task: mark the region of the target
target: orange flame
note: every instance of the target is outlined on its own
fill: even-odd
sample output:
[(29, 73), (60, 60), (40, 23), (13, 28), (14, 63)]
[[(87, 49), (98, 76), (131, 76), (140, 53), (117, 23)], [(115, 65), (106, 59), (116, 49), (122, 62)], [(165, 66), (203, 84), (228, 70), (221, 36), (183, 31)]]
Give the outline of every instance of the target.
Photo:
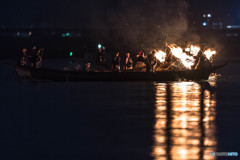
[[(184, 49), (174, 44), (172, 44), (168, 46), (171, 50), (173, 56), (177, 58), (183, 64), (185, 68), (190, 69), (191, 69), (195, 62), (195, 55), (196, 57), (201, 49), (199, 46), (195, 45), (189, 45), (189, 47)], [(160, 62), (164, 63), (166, 60), (167, 54), (164, 52), (160, 50), (156, 52), (156, 57)], [(216, 51), (209, 49), (203, 52), (207, 59), (211, 61), (214, 54), (215, 56), (216, 52)]]
[(189, 49), (190, 54), (194, 56), (198, 56), (197, 55), (200, 50), (200, 47), (191, 45)]
[(207, 58), (209, 61), (213, 56), (213, 55), (217, 54), (215, 53), (217, 52), (210, 49), (209, 49), (205, 51), (204, 54)]
[(173, 46), (173, 45), (170, 46), (172, 54), (177, 58), (181, 60), (182, 63), (186, 68), (191, 69), (191, 68), (194, 64), (194, 60), (195, 61), (193, 57), (191, 56), (189, 56), (185, 53), (184, 53), (182, 48)]
[(164, 52), (160, 50), (161, 51), (157, 51), (155, 56), (156, 56), (157, 59), (161, 62), (165, 62), (166, 56), (167, 54)]

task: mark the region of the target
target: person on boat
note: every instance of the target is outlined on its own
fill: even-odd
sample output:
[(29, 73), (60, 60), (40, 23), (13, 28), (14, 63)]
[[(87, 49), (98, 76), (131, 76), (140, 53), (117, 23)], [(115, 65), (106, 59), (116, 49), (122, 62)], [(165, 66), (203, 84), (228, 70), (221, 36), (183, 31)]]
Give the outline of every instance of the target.
[(121, 59), (119, 55), (119, 52), (117, 52), (114, 57), (112, 61), (112, 68), (113, 72), (120, 72), (121, 68), (120, 69)]
[(166, 46), (168, 47), (166, 48), (165, 52), (167, 55), (166, 61), (167, 63), (171, 63), (173, 58), (173, 55), (172, 55), (170, 47)]
[(105, 53), (103, 49), (101, 48), (99, 48), (97, 54), (97, 64), (98, 64), (102, 65), (105, 61)]
[(103, 49), (104, 48), (99, 48), (97, 54), (96, 62), (98, 66), (98, 70), (102, 71), (103, 70), (103, 66), (106, 60), (105, 59), (105, 53)]
[(37, 56), (37, 48), (38, 47), (34, 46), (31, 51), (28, 57), (29, 57), (29, 62), (30, 60), (31, 67), (35, 67), (36, 66)]
[(27, 53), (27, 49), (25, 48), (22, 49), (22, 54), (20, 60), (20, 65), (25, 66), (26, 66), (28, 58)]
[(130, 58), (130, 53), (127, 53), (126, 56), (124, 63), (124, 69), (127, 70), (132, 70), (133, 68), (133, 61), (131, 57)]
[(173, 69), (176, 62), (176, 60), (173, 55), (169, 46), (168, 45), (165, 51), (165, 52), (167, 55), (167, 56), (164, 66), (164, 70), (169, 70)]
[(146, 69), (147, 72), (155, 72), (156, 71), (157, 63), (158, 65), (156, 57), (155, 54), (156, 56), (156, 52), (154, 49), (151, 54), (147, 56)]
[(192, 68), (193, 69), (202, 69), (207, 67), (211, 67), (212, 66), (211, 62), (207, 59), (205, 55), (204, 55), (202, 50), (200, 50), (195, 58), (195, 63)]
[(140, 51), (136, 57), (136, 59), (134, 67), (134, 71), (139, 72), (145, 72), (146, 70), (146, 57), (143, 51)]
[(146, 60), (145, 53), (142, 51), (140, 51), (136, 57), (136, 61), (145, 62)]
[(38, 54), (42, 57), (43, 57), (44, 51), (46, 49), (42, 48), (40, 50), (40, 54)]
[(44, 49), (42, 48), (38, 50), (36, 54), (36, 58), (35, 65), (36, 68), (40, 68), (42, 61), (42, 57)]
[(91, 67), (91, 63), (88, 63), (85, 65), (84, 72), (90, 72)]

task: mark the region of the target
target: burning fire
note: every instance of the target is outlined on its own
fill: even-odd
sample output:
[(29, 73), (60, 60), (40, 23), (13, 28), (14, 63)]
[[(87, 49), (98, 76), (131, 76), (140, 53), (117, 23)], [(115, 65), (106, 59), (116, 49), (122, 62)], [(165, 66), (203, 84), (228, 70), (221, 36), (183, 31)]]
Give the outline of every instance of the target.
[(193, 57), (188, 55), (185, 53), (184, 53), (182, 48), (178, 47), (176, 47), (172, 45), (173, 46), (170, 46), (171, 51), (173, 55), (174, 56), (179, 59), (180, 59), (182, 63), (186, 68), (191, 69), (191, 68), (194, 64), (194, 60), (195, 61)]
[[(175, 58), (179, 59), (182, 64), (183, 64), (185, 68), (190, 69), (191, 69), (193, 65), (194, 65), (196, 60), (195, 58), (198, 54), (200, 50), (201, 50), (199, 46), (191, 45), (187, 48), (184, 49), (174, 44), (170, 45), (169, 44), (169, 48), (171, 49), (172, 54)], [(167, 54), (164, 52), (159, 50), (156, 54), (156, 58), (161, 62), (164, 63), (166, 60)], [(207, 59), (210, 60), (216, 53), (216, 51), (209, 49), (203, 52)]]
[(191, 45), (190, 48), (186, 48), (185, 50), (186, 52), (190, 52), (191, 55), (196, 56), (197, 56), (198, 52), (200, 51), (200, 47)]
[(161, 62), (165, 62), (165, 61), (167, 54), (165, 52), (161, 51), (157, 51), (155, 56), (156, 56), (157, 59)]
[(212, 56), (216, 54), (216, 51), (214, 51), (209, 49), (205, 51), (204, 54), (207, 58), (209, 60), (211, 60)]

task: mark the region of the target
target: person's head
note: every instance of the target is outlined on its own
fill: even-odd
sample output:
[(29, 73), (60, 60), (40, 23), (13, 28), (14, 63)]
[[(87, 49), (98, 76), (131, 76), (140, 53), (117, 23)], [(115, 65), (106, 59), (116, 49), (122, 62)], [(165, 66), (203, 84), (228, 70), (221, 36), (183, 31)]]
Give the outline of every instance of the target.
[(26, 53), (27, 51), (26, 47), (25, 49), (24, 47), (22, 50), (22, 53)]
[(119, 56), (119, 52), (118, 51), (115, 55), (117, 58)]
[(155, 55), (156, 53), (155, 49), (154, 51), (153, 49), (152, 54)]
[(130, 53), (126, 53), (126, 57), (129, 58), (130, 58)]
[(102, 48), (100, 48), (99, 47), (98, 52), (102, 52)]
[(32, 49), (35, 50), (38, 48), (35, 46), (34, 45)]

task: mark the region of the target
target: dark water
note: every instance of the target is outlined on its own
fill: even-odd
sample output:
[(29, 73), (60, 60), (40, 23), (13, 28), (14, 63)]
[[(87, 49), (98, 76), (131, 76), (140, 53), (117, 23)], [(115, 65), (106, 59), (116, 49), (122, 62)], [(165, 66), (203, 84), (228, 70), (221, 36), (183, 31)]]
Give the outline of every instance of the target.
[(147, 160), (153, 160), (178, 159), (182, 160), (203, 159), (218, 159), (210, 156), (210, 152), (240, 152), (240, 100), (239, 95), (240, 83), (239, 64), (235, 63), (220, 71), (223, 76), (213, 76), (209, 82), (183, 82), (161, 83), (154, 82), (150, 83), (140, 82), (89, 82), (69, 83), (35, 82), (22, 80), (13, 75), (8, 75), (13, 71), (1, 63), (0, 98), (0, 124), (1, 128), (0, 137), (1, 142), (0, 159), (20, 160), (24, 159), (79, 160)]

